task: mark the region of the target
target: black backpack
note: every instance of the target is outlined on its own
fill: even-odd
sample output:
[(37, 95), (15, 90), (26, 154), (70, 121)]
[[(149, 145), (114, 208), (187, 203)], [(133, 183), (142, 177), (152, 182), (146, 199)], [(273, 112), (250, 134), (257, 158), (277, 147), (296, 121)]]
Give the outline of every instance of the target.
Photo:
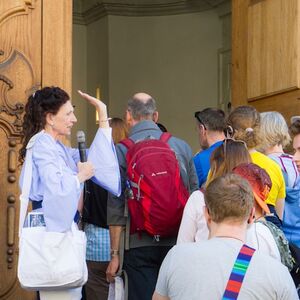
[(104, 228), (108, 228), (107, 223), (107, 204), (108, 192), (104, 189), (98, 185), (91, 180), (87, 180), (85, 184), (84, 203), (82, 215), (82, 222), (92, 224)]

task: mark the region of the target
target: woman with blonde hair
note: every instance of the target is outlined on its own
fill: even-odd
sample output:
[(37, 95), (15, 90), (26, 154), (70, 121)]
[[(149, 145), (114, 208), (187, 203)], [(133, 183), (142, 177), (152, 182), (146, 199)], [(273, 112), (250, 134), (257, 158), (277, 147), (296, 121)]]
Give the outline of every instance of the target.
[[(201, 190), (197, 190), (192, 193), (189, 198), (185, 207), (177, 239), (177, 243), (193, 242), (201, 240), (206, 240), (208, 237), (208, 231), (203, 209), (205, 205), (203, 191)], [(211, 169), (207, 179), (207, 185), (216, 178), (232, 171), (237, 166), (243, 163), (251, 163), (251, 158), (244, 142), (231, 139), (225, 139), (223, 143), (212, 152), (210, 160)]]
[(285, 180), (286, 190), (286, 194), (284, 211), (282, 228), (286, 236), (289, 241), (295, 243), (299, 246), (300, 244), (299, 240), (300, 232), (298, 223), (300, 215), (299, 210), (294, 208), (295, 206), (299, 207), (298, 203), (300, 199), (300, 180), (298, 170), (292, 156), (285, 153), (283, 149), (289, 144), (291, 140), (287, 124), (283, 116), (278, 112), (273, 111), (261, 113), (261, 131), (264, 136), (264, 141), (262, 144), (262, 149), (266, 155), (267, 155), (279, 165), (282, 171)]
[(207, 181), (206, 186), (214, 179), (227, 173), (232, 171), (234, 168), (242, 163), (249, 163), (252, 161), (247, 148), (246, 144), (242, 141), (237, 141), (233, 139), (224, 139), (222, 148), (221, 145), (213, 151), (210, 160), (210, 164), (211, 168), (209, 172)]
[(261, 113), (261, 132), (264, 137), (264, 139), (261, 145), (261, 150), (272, 159), (280, 166), (284, 176), (286, 177), (286, 186), (290, 187), (294, 187), (296, 185), (298, 178), (298, 173), (297, 168), (295, 164), (291, 155), (285, 153), (283, 149), (288, 146), (291, 140), (288, 127), (284, 118), (279, 112), (272, 111)]
[(257, 149), (262, 142), (260, 113), (253, 107), (249, 106), (239, 106), (232, 111), (228, 117), (227, 123), (228, 125), (228, 133), (235, 139), (244, 141), (247, 145), (252, 161), (262, 168), (266, 170), (270, 177), (272, 182), (272, 187), (266, 202), (273, 216), (266, 217), (267, 219), (279, 227), (281, 227), (281, 221), (283, 217), (284, 206), (284, 202), (286, 194), (284, 178), (280, 168), (271, 158), (257, 151)]
[(117, 117), (113, 117), (109, 122), (112, 129), (112, 136), (114, 143), (114, 144), (118, 144), (121, 140), (126, 139), (128, 136), (128, 129), (126, 123), (123, 119)]
[(288, 126), (283, 116), (279, 112), (273, 111), (266, 112), (260, 113), (261, 121), (261, 135), (263, 136), (263, 140), (261, 144), (261, 150), (267, 155), (275, 153), (276, 154), (280, 153), (284, 153), (283, 149), (291, 143), (291, 139)]

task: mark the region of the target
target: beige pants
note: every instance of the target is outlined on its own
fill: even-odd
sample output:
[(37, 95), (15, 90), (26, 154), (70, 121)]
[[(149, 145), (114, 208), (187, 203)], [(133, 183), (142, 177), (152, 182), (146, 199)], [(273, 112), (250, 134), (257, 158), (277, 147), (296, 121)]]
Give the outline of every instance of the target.
[(80, 300), (82, 296), (81, 292), (82, 288), (81, 287), (79, 288), (71, 289), (59, 291), (40, 291), (40, 300)]

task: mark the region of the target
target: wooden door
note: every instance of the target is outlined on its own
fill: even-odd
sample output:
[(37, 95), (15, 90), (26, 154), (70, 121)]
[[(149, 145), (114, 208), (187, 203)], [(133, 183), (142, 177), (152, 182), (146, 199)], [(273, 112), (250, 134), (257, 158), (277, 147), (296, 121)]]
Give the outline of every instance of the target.
[(299, 26), (300, 16), (299, 12), (300, 4), (299, 0), (232, 0), (232, 101), (234, 106), (245, 104), (249, 104), (255, 106), (259, 111), (276, 110), (284, 114), (287, 119), (296, 114), (300, 114), (300, 88), (300, 60), (299, 56), (300, 46), (300, 28)]
[(18, 155), (20, 145), (22, 118), (27, 97), (34, 90), (42, 86), (51, 85), (58, 85), (70, 92), (71, 88), (71, 50), (72, 0), (0, 0), (0, 151), (1, 155), (0, 162), (0, 253), (0, 299), (11, 300), (19, 300), (35, 299), (35, 294), (27, 292), (20, 288), (17, 278), (18, 240), (18, 228), (19, 206), (18, 199), (19, 194), (18, 181), (19, 174)]

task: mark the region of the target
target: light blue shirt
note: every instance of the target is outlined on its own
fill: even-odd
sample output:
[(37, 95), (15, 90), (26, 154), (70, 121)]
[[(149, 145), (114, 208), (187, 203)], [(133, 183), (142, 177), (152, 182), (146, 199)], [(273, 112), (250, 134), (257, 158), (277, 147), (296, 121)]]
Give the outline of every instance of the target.
[[(32, 158), (33, 162), (32, 179), (31, 187), (29, 197), (32, 201), (42, 201), (42, 211), (44, 215), (47, 230), (52, 231), (63, 232), (70, 229), (74, 217), (77, 210), (82, 187), (79, 183), (77, 176), (77, 164), (79, 160), (79, 153), (78, 149), (73, 149), (56, 140), (46, 132), (43, 131), (36, 135), (33, 146), (33, 154)], [(115, 195), (119, 195), (121, 191), (120, 182), (120, 176), (118, 164), (114, 146), (111, 139), (111, 128), (107, 129), (99, 129), (89, 150), (88, 159), (95, 167), (95, 175), (92, 180)], [(25, 159), (20, 178), (20, 186), (22, 186), (24, 168), (26, 163)]]
[(93, 261), (99, 261), (103, 262), (110, 261), (111, 257), (110, 256), (110, 240), (109, 231), (108, 229), (93, 225), (94, 224), (88, 224), (86, 223), (84, 227), (84, 231), (85, 231), (87, 237), (86, 260)]

